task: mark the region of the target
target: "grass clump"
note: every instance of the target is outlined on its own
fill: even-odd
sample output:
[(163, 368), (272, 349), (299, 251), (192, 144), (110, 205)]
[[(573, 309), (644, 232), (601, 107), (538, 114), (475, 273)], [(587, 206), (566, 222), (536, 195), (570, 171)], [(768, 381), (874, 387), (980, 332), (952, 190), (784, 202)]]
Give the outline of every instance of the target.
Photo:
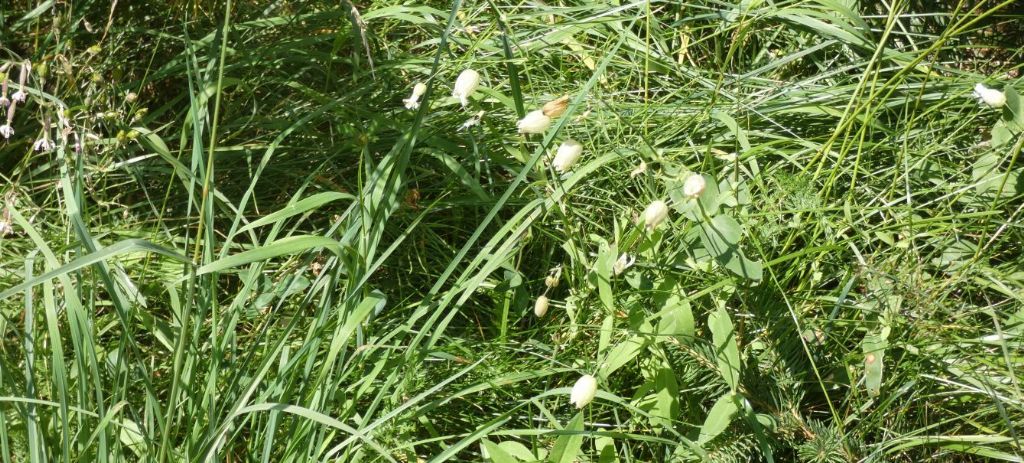
[(3, 70), (0, 239), (0, 461), (850, 461), (1021, 461), (1021, 330), (1024, 326), (1022, 232), (1024, 118), (1021, 11), (1014, 2), (873, 2), (850, 0), (519, 4), (492, 2), (158, 2), (150, 8), (122, 2), (13, 2), (0, 6), (0, 64)]

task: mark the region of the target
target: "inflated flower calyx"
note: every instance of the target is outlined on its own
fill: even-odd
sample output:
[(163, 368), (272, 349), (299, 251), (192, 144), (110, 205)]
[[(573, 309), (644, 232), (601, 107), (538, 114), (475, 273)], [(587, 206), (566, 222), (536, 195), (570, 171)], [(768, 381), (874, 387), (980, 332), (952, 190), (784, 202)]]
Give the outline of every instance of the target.
[(517, 123), (519, 133), (528, 134), (542, 134), (548, 129), (551, 124), (551, 118), (543, 114), (542, 110), (537, 110), (529, 113)]
[(463, 107), (467, 106), (469, 97), (473, 94), (479, 85), (480, 81), (480, 74), (471, 69), (465, 70), (458, 76), (454, 85), (452, 96), (458, 99)]
[(1006, 96), (1004, 92), (996, 89), (989, 88), (979, 82), (974, 89), (974, 96), (979, 99), (979, 101), (993, 108), (999, 108), (1005, 105), (1007, 100)]
[(571, 391), (570, 403), (574, 404), (578, 410), (589, 404), (595, 398), (597, 390), (597, 381), (595, 377), (590, 375), (584, 375), (577, 380)]
[(572, 139), (568, 139), (560, 145), (552, 162), (552, 166), (557, 172), (562, 173), (569, 170), (577, 161), (581, 156), (583, 148), (580, 143)]
[(658, 227), (668, 216), (668, 208), (666, 202), (659, 200), (653, 202), (644, 210), (643, 217), (645, 225), (648, 230), (652, 230)]
[(534, 314), (539, 318), (543, 317), (547, 313), (549, 305), (549, 300), (546, 296), (542, 295), (537, 298), (534, 307)]
[(551, 118), (556, 118), (563, 114), (567, 108), (570, 96), (566, 95), (557, 99), (550, 101), (543, 105), (542, 110), (543, 114)]
[(695, 198), (701, 195), (706, 186), (706, 181), (702, 175), (694, 173), (689, 176), (685, 181), (683, 187), (683, 191), (684, 195), (691, 198)]

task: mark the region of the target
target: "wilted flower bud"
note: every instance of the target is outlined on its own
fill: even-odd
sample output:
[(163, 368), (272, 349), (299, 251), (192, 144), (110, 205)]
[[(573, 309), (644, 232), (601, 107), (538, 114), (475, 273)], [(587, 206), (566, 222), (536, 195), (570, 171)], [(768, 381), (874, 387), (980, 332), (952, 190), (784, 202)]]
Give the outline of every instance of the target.
[(1004, 92), (995, 89), (989, 88), (979, 82), (974, 89), (974, 96), (979, 99), (979, 101), (984, 103), (993, 108), (1000, 108), (1006, 104), (1006, 96)]
[(668, 217), (668, 208), (666, 202), (659, 200), (657, 200), (648, 205), (644, 212), (643, 216), (646, 228), (649, 230), (653, 230), (663, 221)]
[(416, 83), (413, 89), (411, 96), (403, 101), (406, 108), (412, 110), (418, 109), (420, 105), (419, 98), (426, 92), (427, 88), (425, 84), (421, 83)]
[(569, 100), (569, 96), (567, 95), (554, 100), (550, 101), (543, 105), (542, 110), (543, 114), (551, 118), (556, 118), (563, 114), (567, 108)]
[(542, 110), (537, 110), (529, 113), (516, 124), (520, 133), (529, 134), (542, 134), (551, 125), (551, 118), (545, 115)]
[(452, 96), (459, 99), (463, 107), (468, 106), (468, 99), (479, 85), (480, 79), (480, 75), (475, 71), (471, 69), (462, 71), (455, 82)]
[(582, 152), (583, 148), (580, 143), (572, 139), (568, 139), (561, 144), (557, 150), (555, 158), (552, 162), (552, 166), (557, 172), (562, 173), (570, 169), (578, 160)]
[(560, 278), (562, 271), (561, 266), (557, 266), (545, 279), (545, 285), (549, 288), (554, 288), (558, 286), (560, 282)]
[(691, 198), (695, 198), (701, 195), (706, 186), (706, 181), (702, 175), (695, 173), (689, 176), (685, 181), (683, 187), (683, 191), (684, 195)]
[(584, 375), (577, 380), (571, 391), (570, 403), (574, 404), (577, 409), (581, 409), (592, 401), (596, 395), (597, 389), (597, 383), (596, 378), (590, 375)]
[(637, 176), (641, 175), (646, 172), (647, 168), (646, 162), (645, 161), (641, 161), (641, 162), (632, 172), (631, 170), (630, 176), (631, 178), (635, 178)]
[(613, 272), (614, 276), (618, 276), (635, 263), (636, 258), (626, 253), (622, 253), (616, 261), (613, 266)]
[(537, 317), (540, 318), (544, 316), (547, 313), (549, 305), (549, 301), (547, 297), (542, 295), (537, 298), (534, 307), (534, 312)]

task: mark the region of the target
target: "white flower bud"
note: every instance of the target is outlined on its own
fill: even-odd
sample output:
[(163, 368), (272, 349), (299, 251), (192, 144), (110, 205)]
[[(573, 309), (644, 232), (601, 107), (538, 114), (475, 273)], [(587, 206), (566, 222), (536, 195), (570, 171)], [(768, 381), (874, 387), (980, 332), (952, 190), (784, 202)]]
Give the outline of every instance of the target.
[(984, 103), (993, 108), (1000, 108), (1006, 104), (1006, 96), (1004, 92), (995, 89), (989, 88), (979, 82), (974, 89), (974, 96), (979, 99), (979, 101)]
[(475, 71), (471, 69), (465, 70), (458, 76), (454, 85), (452, 96), (459, 99), (463, 107), (468, 106), (468, 99), (477, 88), (480, 82), (480, 75)]
[(561, 276), (562, 270), (561, 266), (557, 266), (545, 279), (545, 285), (549, 288), (554, 288), (559, 285)]
[(689, 176), (685, 181), (683, 187), (683, 191), (684, 195), (691, 198), (695, 198), (701, 195), (706, 186), (706, 181), (702, 175), (695, 173)]
[(549, 128), (552, 119), (544, 114), (542, 110), (537, 110), (529, 113), (522, 119), (518, 122), (517, 126), (520, 133), (529, 134), (541, 134)]
[(626, 253), (622, 253), (616, 261), (613, 266), (613, 272), (614, 276), (618, 276), (623, 273), (626, 269), (630, 268), (635, 262), (636, 258)]
[(412, 110), (418, 109), (420, 105), (419, 98), (426, 92), (427, 88), (425, 84), (421, 83), (417, 83), (413, 88), (411, 96), (409, 98), (402, 100), (406, 108)]
[(561, 144), (557, 150), (555, 158), (552, 162), (552, 166), (557, 172), (562, 173), (570, 169), (574, 165), (581, 155), (583, 148), (580, 143), (572, 139), (568, 139)]
[(668, 208), (666, 202), (659, 200), (657, 200), (648, 205), (644, 212), (643, 216), (646, 228), (650, 230), (654, 229), (663, 221), (668, 217)]
[(574, 404), (577, 409), (581, 409), (592, 401), (596, 395), (597, 389), (597, 383), (596, 378), (590, 375), (584, 375), (577, 380), (571, 391), (570, 403)]
[(549, 305), (549, 301), (547, 297), (542, 295), (537, 298), (534, 307), (534, 312), (537, 317), (540, 318), (544, 316), (547, 313)]

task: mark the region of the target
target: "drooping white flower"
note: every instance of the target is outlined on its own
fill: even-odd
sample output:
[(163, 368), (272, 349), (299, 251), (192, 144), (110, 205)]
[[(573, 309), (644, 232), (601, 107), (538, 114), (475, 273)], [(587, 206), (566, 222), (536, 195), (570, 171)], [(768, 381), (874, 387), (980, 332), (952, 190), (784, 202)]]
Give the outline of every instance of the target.
[(613, 266), (613, 272), (614, 276), (618, 276), (623, 273), (626, 269), (630, 268), (635, 262), (635, 257), (623, 252), (616, 261)]
[(656, 200), (647, 206), (643, 214), (645, 225), (648, 230), (653, 230), (668, 217), (668, 208), (665, 202), (660, 200)]
[(695, 198), (701, 195), (706, 186), (706, 182), (703, 176), (694, 172), (684, 181), (683, 190), (684, 195), (691, 198)]
[(986, 87), (985, 85), (978, 83), (974, 89), (974, 96), (979, 99), (980, 102), (984, 103), (993, 108), (999, 108), (1005, 105), (1007, 100), (1005, 93), (999, 90)]
[(53, 149), (53, 143), (48, 139), (44, 137), (39, 139), (35, 141), (33, 145), (33, 149), (38, 152), (47, 152)]
[(517, 123), (519, 133), (530, 134), (541, 134), (548, 129), (551, 124), (551, 118), (545, 115), (542, 110), (536, 110), (529, 113)]
[(571, 391), (570, 403), (574, 404), (577, 409), (581, 409), (592, 401), (596, 395), (597, 389), (597, 382), (596, 378), (590, 375), (584, 375), (577, 380)]
[(11, 100), (15, 102), (25, 102), (27, 99), (27, 94), (23, 91), (19, 89), (19, 90), (12, 94), (11, 96)]
[(425, 84), (421, 83), (417, 83), (413, 88), (411, 96), (403, 100), (405, 108), (412, 110), (418, 109), (420, 105), (419, 98), (426, 92), (427, 88)]
[(14, 134), (14, 130), (10, 124), (5, 124), (1, 126), (0, 127), (0, 136), (2, 136), (6, 139), (7, 139), (11, 138), (9, 137)]
[(536, 299), (534, 307), (534, 312), (537, 317), (540, 318), (544, 316), (547, 313), (549, 305), (549, 301), (547, 297), (542, 295)]
[(480, 74), (471, 69), (466, 69), (458, 76), (454, 85), (452, 96), (459, 99), (463, 107), (467, 106), (469, 98), (479, 85), (480, 81)]
[(560, 145), (552, 162), (552, 166), (557, 172), (562, 173), (570, 169), (577, 161), (581, 155), (583, 148), (580, 143), (572, 139), (568, 139)]

